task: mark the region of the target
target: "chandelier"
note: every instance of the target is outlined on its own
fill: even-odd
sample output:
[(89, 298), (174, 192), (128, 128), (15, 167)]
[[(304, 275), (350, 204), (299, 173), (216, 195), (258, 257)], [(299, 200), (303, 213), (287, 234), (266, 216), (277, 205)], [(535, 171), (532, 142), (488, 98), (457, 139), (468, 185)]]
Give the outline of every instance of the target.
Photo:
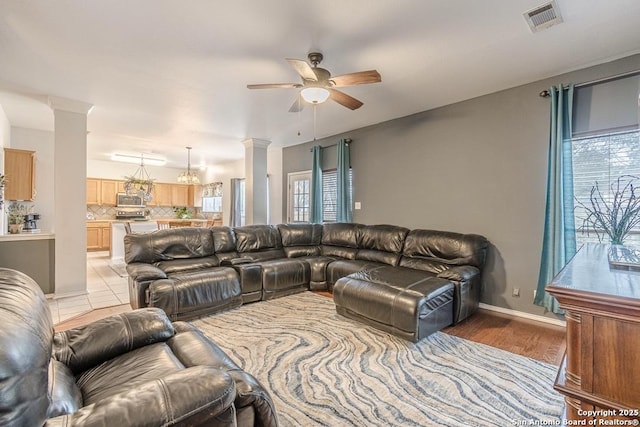
[(154, 185), (153, 181), (146, 170), (144, 164), (144, 155), (141, 155), (140, 166), (133, 175), (125, 177), (124, 189), (127, 195), (138, 195), (146, 202), (152, 201), (153, 197), (152, 193)]
[(199, 184), (200, 181), (196, 173), (191, 171), (190, 162), (190, 152), (193, 147), (187, 146), (186, 148), (188, 151), (188, 163), (187, 170), (181, 173), (178, 177), (178, 182), (185, 184)]

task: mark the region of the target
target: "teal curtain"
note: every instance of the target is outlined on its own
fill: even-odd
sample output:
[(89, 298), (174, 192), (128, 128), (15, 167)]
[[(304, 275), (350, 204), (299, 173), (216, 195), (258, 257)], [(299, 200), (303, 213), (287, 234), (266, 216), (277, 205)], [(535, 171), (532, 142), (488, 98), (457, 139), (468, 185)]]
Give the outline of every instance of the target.
[(311, 189), (311, 202), (310, 223), (322, 223), (323, 219), (323, 205), (322, 182), (322, 153), (320, 145), (315, 145), (312, 150), (312, 166)]
[(571, 142), (574, 84), (567, 87), (551, 87), (549, 91), (551, 98), (551, 117), (545, 221), (540, 271), (534, 304), (542, 306), (555, 313), (562, 313), (555, 298), (545, 291), (545, 287), (573, 256), (576, 251), (576, 238), (575, 231), (572, 156)]
[(352, 209), (350, 185), (349, 175), (350, 167), (350, 151), (349, 146), (342, 138), (337, 145), (337, 203), (336, 222), (352, 222)]

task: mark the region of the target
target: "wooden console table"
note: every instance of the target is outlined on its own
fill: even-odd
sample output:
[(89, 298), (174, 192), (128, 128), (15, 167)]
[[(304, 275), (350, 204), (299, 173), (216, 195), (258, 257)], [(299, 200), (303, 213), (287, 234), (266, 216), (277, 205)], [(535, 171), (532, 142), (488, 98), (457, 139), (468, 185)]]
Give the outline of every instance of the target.
[(595, 419), (635, 420), (640, 418), (640, 272), (611, 269), (608, 262), (609, 245), (586, 243), (545, 289), (558, 300), (566, 315), (567, 349), (554, 388), (565, 396), (566, 408), (566, 417), (570, 420)]

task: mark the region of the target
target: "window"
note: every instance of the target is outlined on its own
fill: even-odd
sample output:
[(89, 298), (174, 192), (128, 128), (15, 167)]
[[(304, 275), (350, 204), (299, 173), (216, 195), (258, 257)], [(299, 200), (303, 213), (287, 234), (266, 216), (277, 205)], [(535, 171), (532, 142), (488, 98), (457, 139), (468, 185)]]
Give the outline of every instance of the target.
[[(592, 188), (597, 183), (600, 191), (605, 200), (612, 197), (611, 187), (621, 175), (631, 175), (640, 177), (640, 132), (638, 128), (638, 90), (640, 82), (640, 76), (635, 75), (592, 86), (576, 88), (574, 102), (574, 116), (572, 144), (573, 176), (574, 197), (578, 201), (590, 207), (590, 196)], [(575, 222), (577, 230), (576, 236), (578, 246), (586, 242), (599, 242), (598, 238), (593, 229), (581, 230), (586, 213), (577, 201), (575, 205)], [(640, 244), (640, 228), (631, 234), (627, 240), (628, 244)]]
[[(310, 204), (311, 172), (289, 173), (289, 222), (310, 222)], [(323, 171), (322, 182), (323, 204), (323, 222), (336, 222), (337, 212), (337, 172), (334, 168), (333, 170)], [(350, 198), (352, 201), (352, 169), (349, 170), (349, 185)]]
[(245, 207), (246, 206), (245, 199), (245, 179), (241, 179), (238, 183), (239, 187), (239, 193), (240, 197), (239, 202), (239, 206), (240, 222), (241, 226), (242, 226), (246, 225), (245, 218), (245, 212), (246, 214)]
[[(328, 171), (323, 171), (322, 189), (323, 197), (323, 222), (336, 222), (337, 214), (337, 170), (332, 170)], [(350, 169), (349, 174), (348, 187), (350, 195), (349, 199), (352, 200), (352, 169)]]

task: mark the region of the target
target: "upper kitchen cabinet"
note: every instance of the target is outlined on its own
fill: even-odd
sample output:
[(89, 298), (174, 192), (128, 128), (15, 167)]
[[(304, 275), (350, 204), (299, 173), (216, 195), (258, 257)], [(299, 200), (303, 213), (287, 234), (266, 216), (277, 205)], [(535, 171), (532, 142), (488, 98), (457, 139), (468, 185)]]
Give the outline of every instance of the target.
[(87, 192), (86, 199), (87, 205), (97, 205), (116, 206), (117, 202), (117, 193), (123, 191), (123, 181), (105, 179), (87, 178), (86, 185)]
[(5, 192), (4, 199), (12, 201), (33, 201), (35, 198), (35, 153), (34, 151), (5, 148), (4, 153), (5, 158), (4, 162), (5, 184)]
[(192, 206), (189, 201), (189, 185), (183, 184), (174, 184), (170, 187), (172, 187), (172, 196), (171, 201), (172, 199), (171, 206)]
[(116, 206), (117, 202), (117, 198), (116, 196), (118, 191), (119, 181), (113, 180), (101, 180), (101, 188), (100, 192), (101, 198), (101, 205)]
[(154, 206), (172, 206), (172, 184), (155, 183), (153, 190), (153, 199), (147, 205)]
[(203, 186), (199, 184), (194, 184), (189, 186), (189, 202), (188, 206), (193, 207), (202, 207)]

